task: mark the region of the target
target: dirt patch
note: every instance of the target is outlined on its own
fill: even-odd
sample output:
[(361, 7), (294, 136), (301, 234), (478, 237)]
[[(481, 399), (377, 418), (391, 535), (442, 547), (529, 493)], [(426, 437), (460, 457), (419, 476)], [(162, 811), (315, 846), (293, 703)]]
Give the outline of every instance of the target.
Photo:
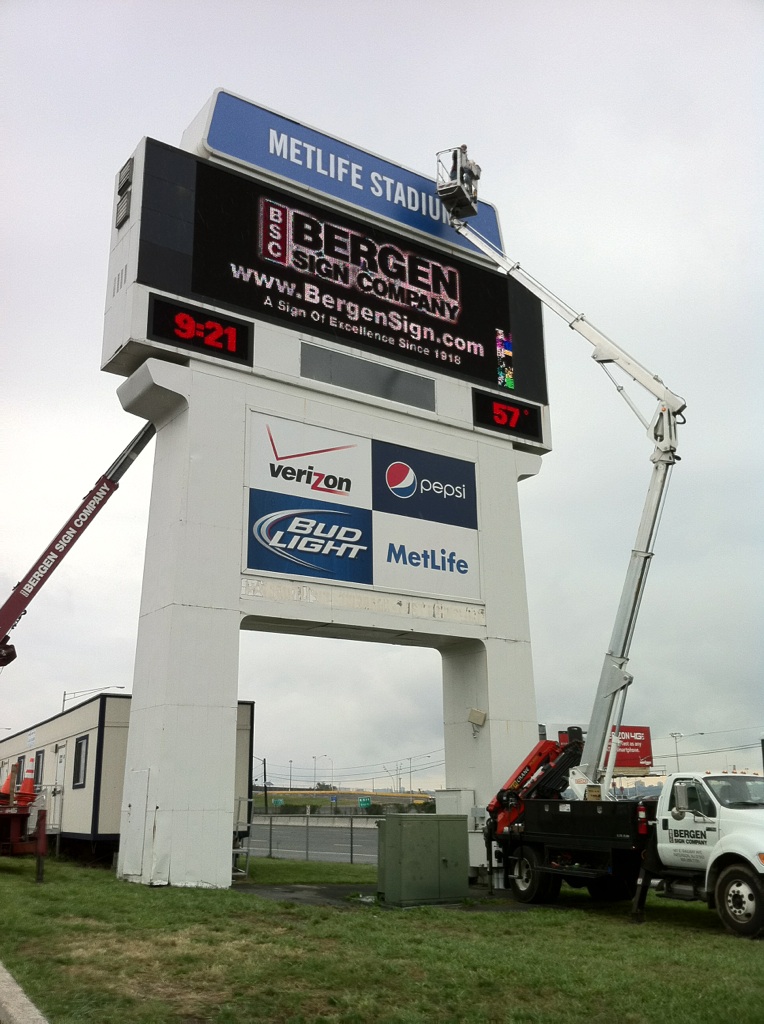
[[(354, 906), (375, 904), (382, 909), (395, 910), (400, 909), (377, 901), (377, 885), (295, 885), (270, 886), (247, 883), (235, 883), (233, 888), (238, 891), (249, 893), (268, 900), (314, 906), (332, 906), (348, 909)], [(519, 903), (512, 898), (506, 890), (499, 890), (491, 894), (487, 886), (473, 886), (467, 900), (446, 904), (438, 904), (441, 908), (464, 912), (525, 912), (534, 910), (533, 906)]]

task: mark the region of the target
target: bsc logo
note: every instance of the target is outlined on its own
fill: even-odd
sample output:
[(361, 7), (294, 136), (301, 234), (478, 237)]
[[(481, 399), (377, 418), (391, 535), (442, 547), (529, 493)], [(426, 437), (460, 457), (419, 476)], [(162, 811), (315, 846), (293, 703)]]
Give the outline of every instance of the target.
[(412, 468), (403, 462), (395, 462), (388, 466), (386, 473), (386, 483), (391, 493), (400, 498), (407, 499), (414, 495), (417, 489), (417, 478)]

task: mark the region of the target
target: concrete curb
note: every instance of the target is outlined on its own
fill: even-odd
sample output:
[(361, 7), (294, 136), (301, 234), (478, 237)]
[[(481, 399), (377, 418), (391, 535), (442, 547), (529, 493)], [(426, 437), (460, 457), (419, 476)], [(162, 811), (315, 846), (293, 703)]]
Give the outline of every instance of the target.
[(0, 965), (0, 1024), (48, 1024), (47, 1019), (41, 1014), (1, 963)]

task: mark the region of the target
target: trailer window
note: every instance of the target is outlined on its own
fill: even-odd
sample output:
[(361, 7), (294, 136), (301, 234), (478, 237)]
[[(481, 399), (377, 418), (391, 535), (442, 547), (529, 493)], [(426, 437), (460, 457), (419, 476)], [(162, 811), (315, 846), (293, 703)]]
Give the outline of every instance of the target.
[(44, 758), (44, 750), (39, 750), (35, 752), (34, 773), (34, 781), (35, 789), (38, 790), (42, 787)]
[(22, 756), (17, 759), (17, 773), (15, 787), (18, 792), (24, 779), (25, 765), (25, 758)]
[(73, 775), (72, 788), (84, 788), (86, 781), (86, 775), (88, 744), (89, 737), (86, 735), (77, 738), (75, 742), (75, 749)]

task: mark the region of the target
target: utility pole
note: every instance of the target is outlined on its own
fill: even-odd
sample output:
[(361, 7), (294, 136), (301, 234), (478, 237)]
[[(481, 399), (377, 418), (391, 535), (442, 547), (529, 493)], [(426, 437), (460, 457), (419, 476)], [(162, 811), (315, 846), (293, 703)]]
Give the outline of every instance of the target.
[(671, 732), (670, 735), (674, 740), (675, 746), (675, 752), (677, 771), (678, 773), (680, 770), (678, 750), (678, 740), (683, 737), (683, 733), (679, 732)]

